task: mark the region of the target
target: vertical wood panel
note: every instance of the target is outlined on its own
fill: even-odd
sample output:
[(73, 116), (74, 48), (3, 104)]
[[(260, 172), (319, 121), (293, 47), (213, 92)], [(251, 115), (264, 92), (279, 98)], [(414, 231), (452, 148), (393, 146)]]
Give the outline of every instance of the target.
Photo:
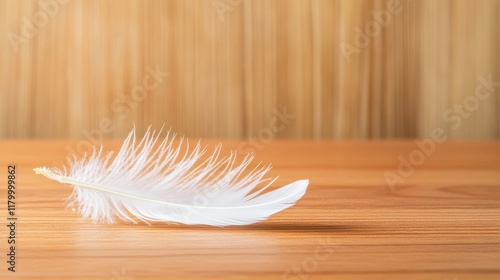
[[(499, 33), (500, 3), (495, 0), (398, 1), (386, 0), (245, 0), (239, 1), (217, 0), (107, 0), (72, 0), (65, 4), (49, 1), (58, 8), (46, 12), (36, 0), (0, 0), (0, 32), (4, 39), (0, 45), (0, 138), (82, 138), (123, 137), (134, 123), (142, 132), (151, 124), (159, 128), (162, 124), (190, 137), (229, 138), (263, 137), (296, 138), (400, 138), (429, 137), (435, 127), (443, 128), (451, 138), (491, 139), (500, 137), (500, 100), (497, 86), (492, 94), (457, 125), (456, 113), (446, 113), (473, 96), (480, 76), (500, 82)], [(15, 51), (10, 39), (12, 35), (23, 36), (26, 20), (33, 22), (37, 13), (46, 15), (47, 21)], [(150, 79), (150, 71), (169, 74), (148, 90), (141, 89)], [(399, 3), (402, 10), (376, 25), (377, 14), (385, 13)], [(293, 119), (273, 123), (277, 113), (287, 111)], [(346, 56), (341, 45), (355, 46), (356, 52)], [(110, 121), (111, 129), (101, 131), (100, 123)], [(364, 33), (365, 45), (357, 45), (360, 33)]]

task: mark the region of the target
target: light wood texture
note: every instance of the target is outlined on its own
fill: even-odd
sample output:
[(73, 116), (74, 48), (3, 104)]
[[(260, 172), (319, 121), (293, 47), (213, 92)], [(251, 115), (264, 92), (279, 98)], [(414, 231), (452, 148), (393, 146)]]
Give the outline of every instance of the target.
[[(26, 21), (45, 11), (38, 3), (57, 0), (0, 0), (0, 77), (0, 138), (86, 138), (85, 132), (98, 129), (102, 120), (110, 119), (115, 127), (102, 135), (108, 138), (125, 136), (133, 121), (141, 131), (150, 124), (157, 126), (164, 124), (189, 136), (240, 139), (257, 135), (270, 125), (274, 110), (286, 110), (296, 117), (281, 130), (269, 132), (276, 138), (360, 139), (429, 137), (434, 127), (443, 127), (452, 138), (492, 139), (500, 137), (500, 107), (499, 88), (473, 110), (456, 130), (452, 126), (457, 122), (445, 120), (446, 111), (475, 93), (481, 76), (500, 82), (499, 31), (500, 1), (494, 0), (236, 0), (66, 0), (44, 21), (42, 16), (35, 31), (26, 28)], [(169, 75), (143, 93), (140, 88), (151, 73), (147, 70), (156, 68)], [(354, 52), (346, 56), (340, 46), (345, 42)], [(10, 39), (14, 34), (25, 38), (14, 41)], [(23, 37), (25, 28), (29, 37)]]
[[(476, 279), (500, 279), (500, 142), (446, 142), (437, 146), (435, 152), (402, 183), (390, 189), (384, 177), (386, 171), (396, 172), (400, 155), (407, 158), (416, 148), (415, 143), (407, 141), (373, 142), (280, 141), (269, 143), (256, 156), (256, 160), (275, 165), (269, 175), (281, 175), (276, 186), (307, 177), (311, 182), (308, 192), (298, 204), (262, 223), (243, 227), (218, 228), (160, 224), (150, 225), (121, 223), (113, 225), (93, 225), (62, 205), (71, 188), (33, 174), (32, 168), (45, 165), (55, 166), (67, 156), (65, 146), (78, 144), (70, 141), (1, 141), (0, 146), (0, 167), (5, 178), (8, 164), (16, 164), (18, 189), (18, 270), (15, 274), (7, 272), (5, 258), (6, 240), (4, 225), (0, 242), (1, 260), (0, 279), (264, 279)], [(2, 225), (6, 220), (6, 188), (4, 184), (0, 193)], [(238, 141), (222, 141), (225, 154), (241, 145)], [(105, 150), (115, 150), (120, 146), (118, 141), (107, 141)], [(211, 147), (219, 141), (203, 141)]]

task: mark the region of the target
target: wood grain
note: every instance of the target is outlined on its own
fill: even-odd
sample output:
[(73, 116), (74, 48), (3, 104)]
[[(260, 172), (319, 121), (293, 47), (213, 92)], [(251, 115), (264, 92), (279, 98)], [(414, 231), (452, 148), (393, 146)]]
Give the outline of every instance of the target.
[[(16, 273), (9, 273), (5, 261), (6, 231), (3, 225), (0, 243), (1, 260), (0, 279), (303, 279), (498, 279), (500, 273), (500, 142), (447, 142), (437, 145), (435, 151), (402, 182), (390, 189), (384, 177), (385, 172), (397, 172), (400, 156), (407, 157), (418, 148), (415, 143), (408, 141), (375, 142), (355, 141), (338, 142), (318, 141), (279, 141), (268, 143), (256, 156), (257, 161), (272, 163), (274, 167), (269, 176), (280, 175), (277, 186), (302, 178), (310, 178), (311, 185), (305, 197), (295, 206), (261, 223), (249, 226), (221, 228), (159, 224), (152, 225), (119, 223), (114, 225), (94, 225), (64, 207), (64, 200), (70, 193), (70, 188), (34, 174), (32, 168), (45, 165), (53, 166), (66, 159), (66, 146), (76, 146), (76, 141), (1, 141), (0, 146), (0, 160), (4, 184), (0, 193), (2, 225), (6, 223), (6, 180), (8, 163), (17, 165), (18, 264)], [(224, 152), (235, 150), (242, 143), (235, 141), (223, 141)], [(107, 150), (117, 150), (120, 142), (111, 140), (104, 143)], [(211, 147), (219, 141), (203, 141)]]
[[(500, 82), (500, 32), (500, 1), (496, 0), (166, 0), (62, 0), (55, 12), (26, 39), (23, 34), (27, 20), (44, 11), (40, 3), (55, 3), (57, 0), (0, 0), (0, 93), (0, 138), (86, 138), (85, 131), (97, 130), (103, 120), (112, 120), (114, 128), (102, 136), (107, 138), (125, 137), (133, 121), (141, 132), (149, 125), (166, 125), (189, 136), (240, 139), (257, 135), (269, 126), (275, 110), (286, 110), (296, 117), (282, 129), (270, 132), (275, 138), (324, 139), (369, 139), (429, 137), (434, 127), (443, 127), (453, 139), (498, 139), (500, 135), (500, 102), (498, 86), (465, 118), (459, 129), (455, 128), (456, 121), (447, 121), (444, 114), (474, 95), (480, 77), (489, 77), (496, 82)], [(150, 69), (169, 74), (143, 93), (140, 88), (150, 76)], [(346, 52), (341, 47), (342, 43), (351, 46)], [(395, 5), (398, 13), (391, 13), (389, 9)], [(11, 42), (14, 35), (24, 38)]]

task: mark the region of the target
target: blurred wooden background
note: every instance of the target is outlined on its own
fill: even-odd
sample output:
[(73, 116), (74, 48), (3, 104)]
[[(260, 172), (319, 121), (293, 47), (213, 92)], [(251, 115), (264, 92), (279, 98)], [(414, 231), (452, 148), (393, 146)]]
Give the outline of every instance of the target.
[[(400, 138), (429, 137), (434, 128), (443, 128), (452, 139), (483, 139), (500, 138), (500, 128), (500, 79), (500, 1), (494, 0), (410, 0), (406, 1), (388, 0), (136, 0), (0, 0), (0, 106), (0, 138), (83, 138), (98, 131), (104, 137), (122, 137), (135, 124), (141, 131), (148, 125), (172, 127), (174, 131), (191, 136), (216, 138), (276, 137), (283, 138)], [(494, 82), (489, 87), (480, 77)]]

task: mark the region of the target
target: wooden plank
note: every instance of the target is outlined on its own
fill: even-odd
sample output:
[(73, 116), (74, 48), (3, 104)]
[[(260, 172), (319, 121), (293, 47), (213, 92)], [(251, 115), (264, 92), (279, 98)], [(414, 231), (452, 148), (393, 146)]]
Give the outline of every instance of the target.
[[(400, 156), (407, 159), (418, 147), (413, 141), (367, 142), (363, 141), (330, 142), (326, 141), (278, 141), (265, 144), (256, 156), (256, 162), (274, 163), (269, 176), (280, 175), (277, 186), (302, 178), (310, 178), (311, 185), (305, 197), (295, 206), (273, 216), (267, 221), (250, 226), (221, 228), (160, 224), (149, 225), (121, 223), (113, 225), (95, 225), (79, 218), (78, 214), (64, 207), (64, 200), (70, 193), (70, 188), (34, 174), (32, 168), (45, 165), (52, 166), (66, 159), (68, 147), (77, 151), (78, 141), (0, 141), (0, 160), (4, 183), (0, 192), (2, 229), (0, 279), (301, 279), (498, 279), (500, 273), (500, 142), (448, 142), (436, 144), (434, 153), (425, 157), (422, 165), (416, 166), (413, 174), (391, 188), (384, 178), (386, 172), (397, 172)], [(17, 165), (17, 273), (6, 271), (7, 225), (6, 193), (7, 165)], [(242, 144), (237, 141), (222, 141), (225, 155)], [(120, 141), (106, 141), (106, 150), (118, 150)], [(210, 148), (219, 141), (204, 141)]]
[(22, 0), (0, 0), (0, 34), (5, 37), (0, 43), (0, 138), (84, 138), (84, 130), (97, 129), (103, 121), (113, 121), (113, 129), (102, 134), (105, 138), (125, 137), (134, 122), (139, 132), (152, 124), (157, 127), (163, 124), (191, 137), (239, 139), (258, 135), (263, 129), (268, 129), (277, 109), (296, 116), (286, 126), (270, 132), (275, 138), (326, 139), (371, 139), (429, 137), (436, 127), (443, 128), (452, 139), (498, 139), (500, 135), (500, 101), (498, 97), (500, 77), (500, 31), (500, 0), (314, 0), (268, 0), (262, 1), (224, 0)]

